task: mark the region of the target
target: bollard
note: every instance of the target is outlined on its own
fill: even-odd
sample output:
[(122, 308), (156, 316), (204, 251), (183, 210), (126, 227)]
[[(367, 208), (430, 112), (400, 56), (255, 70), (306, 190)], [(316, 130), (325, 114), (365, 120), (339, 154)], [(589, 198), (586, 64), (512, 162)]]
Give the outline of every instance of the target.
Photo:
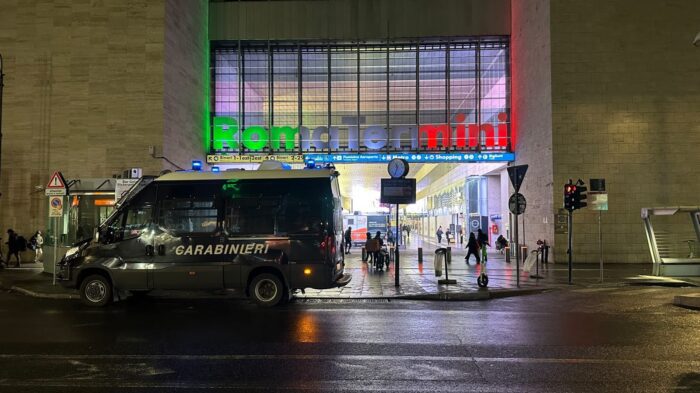
[(451, 247), (447, 247), (446, 250), (446, 263), (449, 264), (451, 263)]
[(423, 251), (422, 247), (418, 247), (418, 263), (421, 264), (423, 263)]
[(363, 246), (361, 249), (361, 258), (362, 262), (366, 262), (368, 259), (368, 255), (365, 247)]
[(528, 247), (524, 245), (522, 246), (521, 247), (521, 254), (523, 257), (522, 263), (524, 266), (525, 261), (527, 257)]
[(506, 263), (510, 263), (511, 262), (510, 257), (511, 259), (510, 249), (511, 248), (507, 246), (504, 248), (505, 252), (505, 261)]

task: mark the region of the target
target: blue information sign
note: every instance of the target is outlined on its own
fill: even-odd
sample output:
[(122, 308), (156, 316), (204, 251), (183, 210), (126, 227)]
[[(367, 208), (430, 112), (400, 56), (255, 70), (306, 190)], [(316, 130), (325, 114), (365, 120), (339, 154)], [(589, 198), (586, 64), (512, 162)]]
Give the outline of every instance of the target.
[(471, 162), (507, 162), (515, 160), (515, 153), (486, 152), (478, 153), (474, 152), (454, 153), (444, 153), (437, 152), (433, 153), (387, 153), (379, 154), (375, 153), (369, 154), (304, 154), (305, 163), (313, 160), (317, 163), (335, 163), (339, 164), (346, 163), (386, 163), (395, 158), (399, 158), (404, 159), (411, 163), (448, 163)]

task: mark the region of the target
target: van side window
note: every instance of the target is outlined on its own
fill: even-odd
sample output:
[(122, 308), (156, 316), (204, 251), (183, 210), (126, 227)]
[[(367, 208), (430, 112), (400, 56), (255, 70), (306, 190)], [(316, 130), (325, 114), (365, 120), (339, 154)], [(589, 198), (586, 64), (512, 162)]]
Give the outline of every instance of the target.
[(232, 235), (243, 234), (249, 235), (256, 234), (274, 234), (278, 232), (279, 218), (279, 212), (281, 208), (281, 198), (277, 196), (267, 196), (260, 195), (256, 196), (245, 196), (230, 198), (226, 198), (226, 218), (227, 232)]
[(198, 234), (213, 233), (221, 229), (221, 224), (219, 217), (217, 184), (193, 184), (185, 186), (165, 185), (159, 186), (159, 224), (162, 228), (175, 234)]
[(225, 206), (225, 219), (227, 233), (231, 235), (273, 235), (284, 236), (290, 234), (305, 234), (318, 233), (326, 222), (332, 219), (331, 211), (332, 207), (332, 196), (328, 181), (323, 179), (259, 179), (254, 180), (231, 180), (222, 186)]

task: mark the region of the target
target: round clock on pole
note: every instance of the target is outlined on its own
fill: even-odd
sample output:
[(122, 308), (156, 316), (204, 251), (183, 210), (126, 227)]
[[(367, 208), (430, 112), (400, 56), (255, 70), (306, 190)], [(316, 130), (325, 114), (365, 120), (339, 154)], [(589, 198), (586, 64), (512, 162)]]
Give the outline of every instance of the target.
[(409, 170), (409, 166), (408, 162), (404, 159), (398, 158), (393, 158), (388, 164), (388, 171), (389, 175), (393, 178), (403, 178), (408, 174)]

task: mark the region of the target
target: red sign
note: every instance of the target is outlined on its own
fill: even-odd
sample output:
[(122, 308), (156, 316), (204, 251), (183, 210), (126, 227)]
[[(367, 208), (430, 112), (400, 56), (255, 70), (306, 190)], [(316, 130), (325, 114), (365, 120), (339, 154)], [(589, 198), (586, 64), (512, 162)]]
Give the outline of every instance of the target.
[(46, 187), (46, 189), (64, 189), (66, 188), (65, 184), (65, 180), (60, 172), (56, 171), (57, 172), (54, 172), (49, 181)]

